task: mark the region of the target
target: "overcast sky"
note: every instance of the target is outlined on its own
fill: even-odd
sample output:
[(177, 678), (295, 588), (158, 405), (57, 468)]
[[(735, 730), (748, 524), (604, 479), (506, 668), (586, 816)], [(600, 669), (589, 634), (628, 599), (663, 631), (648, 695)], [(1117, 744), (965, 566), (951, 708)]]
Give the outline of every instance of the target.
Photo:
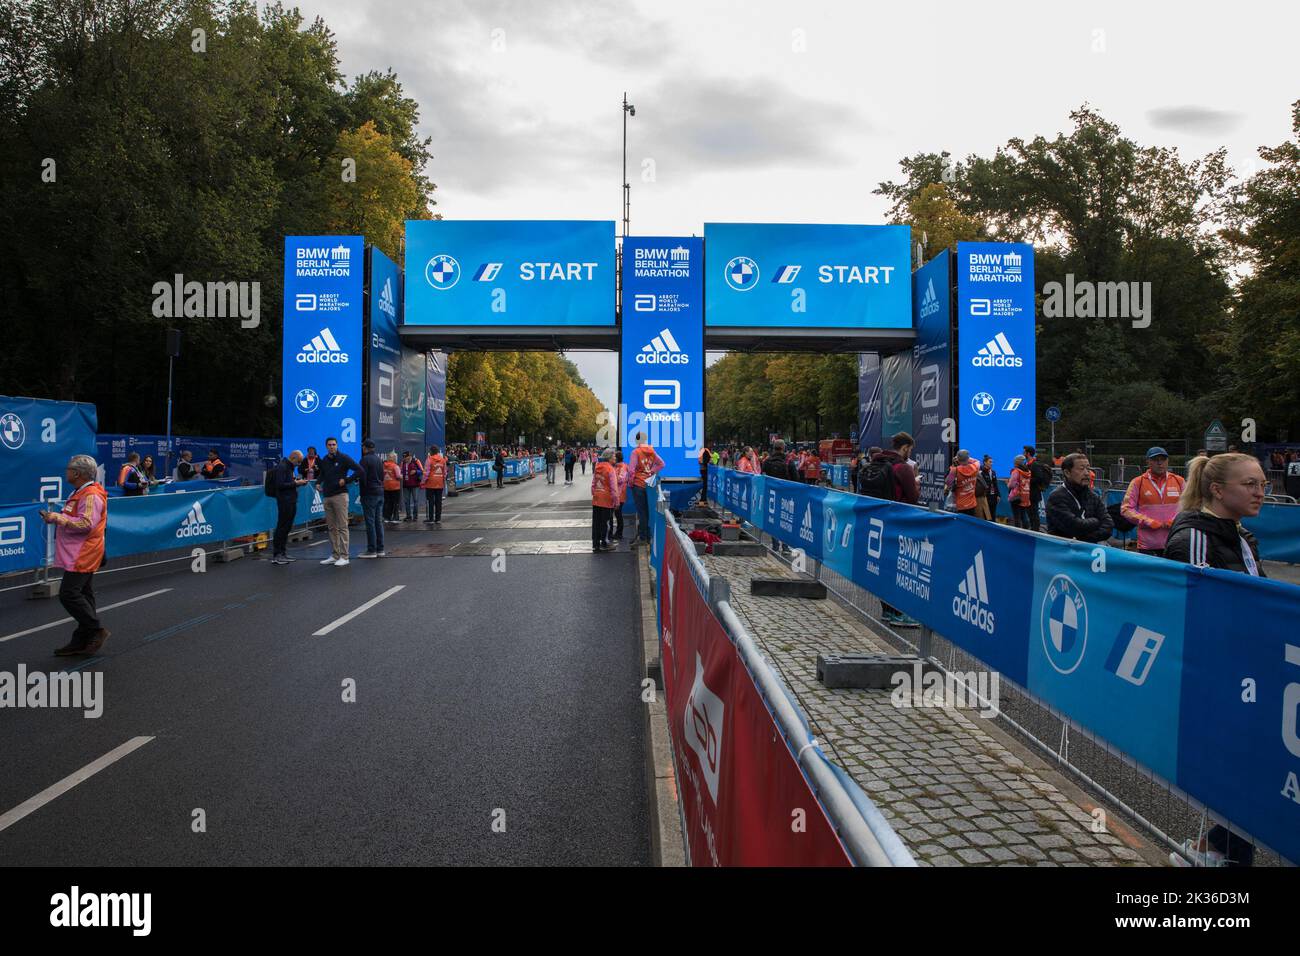
[[(871, 189), (898, 174), (898, 159), (919, 151), (989, 154), (1012, 136), (1053, 135), (1067, 128), (1069, 111), (1087, 101), (1139, 143), (1177, 147), (1187, 159), (1226, 145), (1232, 162), (1247, 172), (1258, 148), (1290, 137), (1290, 102), (1300, 97), (1295, 48), (1300, 19), (1295, 3), (1109, 2), (1072, 3), (903, 3), (548, 0), (414, 3), (308, 0), (299, 5), (308, 18), (319, 13), (335, 33), (345, 74), (392, 67), (420, 107), (423, 132), (433, 138), (429, 175), (437, 185), (437, 211), (447, 218), (621, 218), (622, 96), (625, 89), (637, 112), (627, 125), (632, 234), (699, 235), (705, 221), (883, 222), (884, 205)], [(602, 401), (615, 406), (617, 375), (613, 353), (570, 353)]]

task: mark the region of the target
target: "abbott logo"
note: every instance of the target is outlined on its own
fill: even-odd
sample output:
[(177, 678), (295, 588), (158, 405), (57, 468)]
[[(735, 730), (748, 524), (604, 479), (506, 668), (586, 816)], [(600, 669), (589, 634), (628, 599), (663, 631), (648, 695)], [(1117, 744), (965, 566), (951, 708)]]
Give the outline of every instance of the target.
[(1164, 635), (1135, 624), (1129, 623), (1123, 627), (1105, 663), (1105, 669), (1120, 678), (1136, 686), (1141, 686), (1147, 678), (1165, 639)]
[(379, 374), (377, 385), (377, 402), (380, 407), (391, 408), (395, 405), (395, 368), (387, 363), (381, 361), (378, 365)]
[(680, 382), (676, 380), (652, 380), (648, 379), (644, 381), (643, 404), (647, 410), (675, 410), (680, 408)]
[(653, 312), (657, 310), (657, 296), (654, 294), (636, 294), (634, 297), (634, 311), (641, 312)]
[(337, 342), (330, 329), (326, 327), (301, 348), (296, 358), (299, 363), (322, 364), (347, 364), (350, 360), (349, 356)]
[(213, 533), (213, 526), (206, 520), (201, 507), (201, 503), (196, 501), (176, 532), (176, 538), (183, 538), (209, 535)]
[(704, 681), (702, 659), (697, 652), (694, 683), (685, 706), (684, 730), (687, 743), (698, 757), (709, 793), (716, 806), (717, 798), (725, 708), (724, 702), (708, 688)]
[(684, 365), (689, 363), (689, 355), (683, 352), (673, 336), (670, 330), (665, 328), (646, 345), (642, 349), (636, 356), (636, 363), (641, 364), (679, 364)]
[(972, 365), (979, 367), (1023, 367), (1023, 359), (1016, 355), (1010, 343), (1003, 332), (999, 332), (996, 336), (980, 349), (972, 359)]
[(0, 518), (0, 556), (10, 556), (22, 554), (26, 535), (26, 519), (24, 515), (15, 515)]
[(983, 555), (981, 549), (975, 556), (972, 566), (967, 570), (965, 579), (958, 584), (958, 593), (954, 598), (952, 604), (953, 615), (991, 635), (995, 629), (995, 616), (990, 607)]
[(869, 521), (869, 529), (867, 543), (867, 553), (870, 558), (878, 559), (882, 557), (884, 529), (883, 520), (872, 517)]
[(936, 363), (920, 368), (921, 379), (920, 383), (919, 402), (921, 408), (933, 408), (939, 406), (939, 384), (940, 368)]

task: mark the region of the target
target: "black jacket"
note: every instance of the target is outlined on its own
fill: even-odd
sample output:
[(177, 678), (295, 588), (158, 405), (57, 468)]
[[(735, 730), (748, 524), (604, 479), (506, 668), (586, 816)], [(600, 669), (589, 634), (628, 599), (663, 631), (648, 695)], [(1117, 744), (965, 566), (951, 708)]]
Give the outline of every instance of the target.
[(1165, 552), (1166, 558), (1200, 567), (1209, 567), (1246, 573), (1248, 569), (1242, 548), (1243, 542), (1250, 550), (1259, 576), (1266, 576), (1259, 562), (1258, 546), (1254, 535), (1231, 519), (1218, 517), (1208, 512), (1181, 511), (1176, 515), (1168, 537)]
[(783, 456), (774, 453), (768, 455), (761, 464), (762, 474), (775, 478), (787, 480), (794, 480), (790, 467)]
[(384, 491), (383, 486), (384, 473), (383, 462), (378, 453), (372, 452), (363, 456), (360, 462), (361, 482), (360, 494), (365, 497), (381, 497)]
[(988, 488), (988, 492), (987, 497), (992, 501), (1001, 498), (1001, 490), (998, 482), (998, 478), (994, 469), (990, 468), (981, 468), (980, 474), (983, 476)]
[(494, 458), (493, 469), (498, 472), (503, 472), (505, 469), (506, 457), (503, 452), (498, 451)]
[(287, 458), (282, 458), (275, 470), (275, 484), (277, 500), (288, 502), (297, 500), (297, 487), (296, 483), (297, 477), (295, 465)]
[(346, 493), (346, 484), (358, 482), (361, 471), (356, 461), (342, 452), (338, 452), (333, 456), (326, 455), (317, 459), (318, 467), (317, 485), (321, 495), (325, 497)]
[(1051, 494), (1046, 503), (1047, 527), (1050, 534), (1092, 543), (1104, 542), (1110, 537), (1113, 530), (1113, 522), (1102, 499), (1085, 486), (1077, 486), (1066, 482)]

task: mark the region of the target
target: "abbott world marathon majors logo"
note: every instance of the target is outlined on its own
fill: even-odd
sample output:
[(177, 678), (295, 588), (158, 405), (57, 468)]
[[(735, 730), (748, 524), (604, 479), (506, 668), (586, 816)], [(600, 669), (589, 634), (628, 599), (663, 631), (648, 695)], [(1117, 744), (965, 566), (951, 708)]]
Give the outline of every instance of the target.
[(1068, 575), (1057, 574), (1049, 583), (1045, 591), (1040, 612), (1040, 628), (1042, 644), (1049, 664), (1061, 674), (1070, 674), (1080, 665), (1086, 650), (1088, 631), (1088, 612), (1084, 594)]
[(201, 503), (196, 501), (182, 521), (176, 532), (176, 537), (180, 539), (205, 536), (213, 534), (214, 529), (211, 523), (207, 521), (202, 509)]
[(697, 652), (695, 656), (696, 667), (693, 685), (685, 706), (684, 721), (686, 741), (698, 758), (709, 794), (716, 807), (717, 799), (724, 725), (725, 705), (722, 699), (705, 685), (703, 660)]

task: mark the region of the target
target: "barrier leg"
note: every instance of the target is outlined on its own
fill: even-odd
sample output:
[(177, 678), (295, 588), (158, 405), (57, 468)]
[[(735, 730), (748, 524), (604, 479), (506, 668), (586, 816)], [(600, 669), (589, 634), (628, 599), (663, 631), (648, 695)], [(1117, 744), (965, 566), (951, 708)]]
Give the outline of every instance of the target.
[(51, 579), (49, 575), (49, 568), (53, 565), (55, 525), (46, 525), (46, 553), (44, 562), (37, 572), (36, 581), (28, 593), (29, 599), (45, 599), (55, 597), (60, 593), (61, 579)]

